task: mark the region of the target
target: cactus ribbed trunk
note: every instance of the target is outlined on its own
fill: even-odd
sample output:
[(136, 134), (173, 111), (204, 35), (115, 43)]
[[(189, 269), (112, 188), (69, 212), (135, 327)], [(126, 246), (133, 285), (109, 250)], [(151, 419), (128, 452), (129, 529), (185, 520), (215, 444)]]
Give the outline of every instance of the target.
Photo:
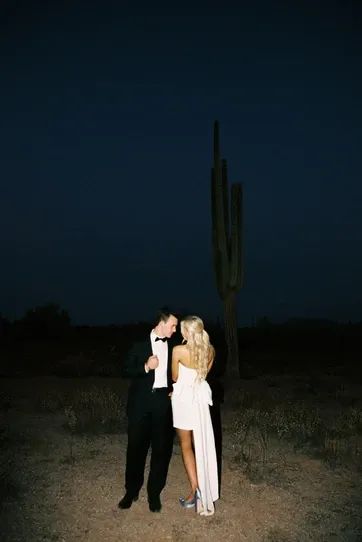
[(224, 315), (225, 337), (228, 348), (228, 372), (230, 376), (234, 376), (239, 375), (240, 368), (239, 363), (238, 327), (237, 324), (236, 296), (235, 292), (230, 292), (223, 298), (224, 311)]
[(238, 344), (238, 334), (236, 305), (237, 293), (242, 286), (243, 278), (242, 243), (242, 187), (240, 183), (235, 183), (231, 185), (230, 195), (228, 185), (226, 160), (221, 160), (219, 145), (219, 125), (215, 121), (214, 132), (214, 159), (211, 177), (212, 240), (217, 289), (224, 306), (224, 318), (225, 334), (228, 350), (228, 357), (227, 362), (228, 372), (234, 375), (240, 372)]

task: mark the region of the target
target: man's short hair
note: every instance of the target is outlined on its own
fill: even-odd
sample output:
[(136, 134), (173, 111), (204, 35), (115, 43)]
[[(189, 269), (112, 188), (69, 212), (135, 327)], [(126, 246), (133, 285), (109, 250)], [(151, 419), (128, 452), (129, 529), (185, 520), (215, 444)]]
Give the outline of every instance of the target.
[(156, 314), (155, 321), (155, 325), (156, 325), (162, 321), (165, 322), (169, 319), (170, 316), (174, 316), (178, 319), (176, 312), (173, 310), (168, 306), (164, 306), (159, 309), (158, 310)]

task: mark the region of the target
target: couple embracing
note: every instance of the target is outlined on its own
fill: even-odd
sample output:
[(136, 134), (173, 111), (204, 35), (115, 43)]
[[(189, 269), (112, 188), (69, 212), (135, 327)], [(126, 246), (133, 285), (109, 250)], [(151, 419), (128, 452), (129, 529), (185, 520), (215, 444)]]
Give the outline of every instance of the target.
[(131, 379), (127, 404), (128, 426), (128, 440), (126, 461), (125, 484), (126, 493), (119, 503), (119, 508), (128, 509), (137, 499), (144, 480), (144, 473), (147, 454), (151, 446), (150, 468), (147, 484), (148, 504), (151, 512), (160, 512), (162, 507), (160, 495), (166, 483), (167, 474), (172, 451), (174, 427), (179, 437), (183, 460), (190, 486), (190, 494), (179, 498), (180, 505), (184, 508), (193, 508), (201, 515), (212, 515), (214, 511), (214, 503), (218, 498), (218, 472), (214, 436), (209, 407), (212, 403), (211, 390), (205, 379), (213, 364), (215, 353), (201, 319), (196, 316), (189, 316), (181, 320), (180, 328), (183, 340), (181, 345), (172, 345), (172, 336), (176, 330), (178, 322), (176, 315), (165, 309), (158, 313), (155, 325), (145, 340), (134, 344), (123, 361), (122, 368), (123, 376)]

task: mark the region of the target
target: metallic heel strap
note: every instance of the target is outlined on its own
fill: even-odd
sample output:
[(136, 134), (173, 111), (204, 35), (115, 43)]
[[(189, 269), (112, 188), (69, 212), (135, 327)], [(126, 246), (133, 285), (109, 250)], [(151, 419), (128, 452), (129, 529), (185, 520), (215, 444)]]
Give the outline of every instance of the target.
[(192, 499), (188, 500), (187, 501), (184, 497), (180, 497), (179, 500), (180, 504), (183, 508), (187, 509), (195, 507), (196, 501), (196, 492), (194, 496)]

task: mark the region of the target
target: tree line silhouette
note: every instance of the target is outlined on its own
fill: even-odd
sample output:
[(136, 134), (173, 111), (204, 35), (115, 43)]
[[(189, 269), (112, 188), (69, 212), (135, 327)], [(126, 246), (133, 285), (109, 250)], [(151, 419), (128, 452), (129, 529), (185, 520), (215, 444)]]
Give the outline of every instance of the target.
[[(68, 311), (53, 303), (28, 310), (22, 318), (12, 321), (0, 316), (0, 375), (7, 376), (48, 375), (67, 376), (119, 376), (123, 356), (133, 342), (145, 336), (150, 330), (150, 322), (139, 322), (120, 325), (96, 326), (73, 326)], [(238, 341), (241, 378), (250, 378), (275, 372), (312, 371), (318, 369), (340, 370), (350, 368), (360, 370), (362, 323), (339, 323), (327, 320), (291, 319), (282, 324), (274, 324), (266, 316), (256, 321), (253, 327), (238, 327)], [(210, 320), (205, 322), (217, 354), (214, 375), (218, 377), (224, 375), (228, 357), (224, 331), (220, 323)]]

